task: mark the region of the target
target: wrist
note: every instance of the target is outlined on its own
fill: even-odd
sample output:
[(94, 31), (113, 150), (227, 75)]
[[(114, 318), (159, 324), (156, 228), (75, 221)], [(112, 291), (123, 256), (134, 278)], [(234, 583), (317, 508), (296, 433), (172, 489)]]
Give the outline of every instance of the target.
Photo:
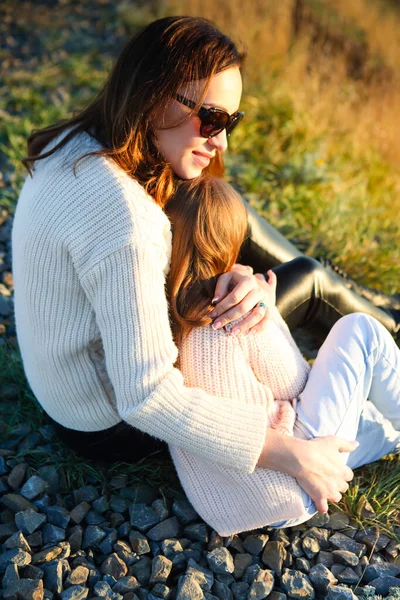
[(301, 468), (299, 457), (302, 452), (304, 443), (305, 445), (307, 440), (303, 440), (282, 434), (268, 427), (263, 448), (258, 461), (257, 466), (283, 472), (296, 478)]

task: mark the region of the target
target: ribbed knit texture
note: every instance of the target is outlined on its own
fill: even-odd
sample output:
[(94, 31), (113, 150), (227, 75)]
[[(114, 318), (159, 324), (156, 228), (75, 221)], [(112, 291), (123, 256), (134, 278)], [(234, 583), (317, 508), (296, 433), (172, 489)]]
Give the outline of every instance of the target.
[(208, 460), (246, 472), (253, 472), (263, 447), (266, 433), (266, 402), (262, 398), (256, 404), (246, 397), (217, 397), (202, 390), (185, 388), (181, 373), (173, 367), (178, 353), (171, 335), (165, 289), (165, 277), (168, 270), (171, 251), (171, 233), (168, 218), (138, 183), (130, 178), (110, 160), (102, 157), (87, 157), (77, 165), (76, 176), (72, 169), (74, 161), (85, 153), (98, 149), (100, 145), (87, 134), (80, 134), (49, 158), (37, 162), (33, 176), (26, 179), (17, 205), (12, 235), (13, 268), (17, 335), (27, 379), (40, 404), (54, 420), (69, 428), (84, 431), (95, 431), (108, 428), (123, 420), (151, 435)]
[[(254, 335), (234, 336), (220, 330), (214, 331), (211, 326), (193, 329), (183, 342), (180, 351), (180, 366), (186, 385), (200, 388), (237, 401), (244, 398), (250, 404), (266, 406), (267, 425), (287, 435), (292, 435), (295, 418), (296, 398), (305, 386), (310, 367), (303, 358), (276, 307), (273, 311), (273, 318), (264, 332)], [(170, 452), (183, 487), (189, 499), (201, 517), (221, 535), (225, 536), (262, 527), (279, 521), (301, 516), (305, 511), (301, 496), (301, 489), (294, 478), (280, 472), (256, 467), (252, 473), (243, 473), (234, 468), (211, 462), (179, 448), (170, 446)], [(245, 424), (242, 433), (246, 437)]]

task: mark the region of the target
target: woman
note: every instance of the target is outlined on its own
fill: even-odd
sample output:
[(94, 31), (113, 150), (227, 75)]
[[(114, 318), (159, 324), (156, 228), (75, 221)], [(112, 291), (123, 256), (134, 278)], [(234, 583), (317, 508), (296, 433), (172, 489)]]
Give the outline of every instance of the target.
[[(237, 336), (233, 334), (240, 321), (230, 324), (231, 335), (213, 329), (209, 314), (213, 308), (211, 302), (218, 273), (229, 269), (236, 261), (247, 230), (247, 215), (239, 195), (223, 180), (206, 176), (183, 182), (164, 208), (172, 223), (173, 246), (168, 283), (173, 331), (179, 350), (179, 365), (187, 385), (239, 401), (264, 405), (268, 426), (284, 435), (298, 438), (299, 443), (322, 436), (338, 434), (359, 443), (357, 450), (345, 458), (352, 468), (371, 462), (400, 447), (400, 351), (384, 327), (370, 316), (358, 313), (344, 317), (336, 323), (321, 348), (312, 369), (304, 360), (278, 310), (274, 307), (272, 319), (265, 330), (257, 335)], [(300, 523), (310, 518), (317, 510), (310, 496), (302, 490), (303, 478), (296, 465), (280, 466), (279, 471), (257, 468), (249, 473), (204, 460), (178, 447), (169, 447), (179, 477), (189, 499), (201, 517), (221, 535), (226, 536), (266, 526), (283, 527)], [(277, 281), (270, 271), (270, 285), (273, 293)]]
[[(244, 57), (230, 39), (203, 18), (171, 17), (155, 21), (127, 43), (98, 97), (76, 116), (34, 133), (29, 139), (26, 166), (32, 170), (21, 191), (15, 215), (12, 241), (17, 335), (27, 378), (40, 404), (58, 425), (59, 436), (82, 455), (99, 459), (134, 461), (173, 444), (202, 458), (250, 472), (257, 466), (272, 467), (284, 460), (297, 461), (313, 481), (315, 501), (341, 489), (351, 473), (344, 469), (339, 450), (351, 451), (352, 444), (337, 437), (299, 447), (285, 440), (278, 446), (275, 432), (267, 428), (262, 406), (248, 406), (185, 387), (180, 373), (174, 366), (178, 353), (171, 334), (164, 284), (171, 252), (170, 224), (162, 209), (175, 190), (177, 179), (193, 179), (204, 172), (222, 177), (222, 154), (227, 146), (227, 135), (242, 118), (239, 107), (242, 88), (241, 69)], [(215, 328), (244, 315), (241, 331), (263, 331), (270, 315), (262, 304), (271, 305), (270, 289), (262, 275), (250, 275), (248, 268), (238, 267), (218, 277), (215, 293)]]

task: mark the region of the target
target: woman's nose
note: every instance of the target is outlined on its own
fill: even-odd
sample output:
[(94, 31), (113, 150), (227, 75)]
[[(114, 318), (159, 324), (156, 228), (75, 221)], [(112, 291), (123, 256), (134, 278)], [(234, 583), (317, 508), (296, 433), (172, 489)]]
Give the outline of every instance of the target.
[(212, 146), (217, 150), (221, 152), (223, 152), (227, 149), (228, 145), (227, 140), (226, 130), (224, 129), (217, 135), (213, 137), (208, 139), (208, 144)]

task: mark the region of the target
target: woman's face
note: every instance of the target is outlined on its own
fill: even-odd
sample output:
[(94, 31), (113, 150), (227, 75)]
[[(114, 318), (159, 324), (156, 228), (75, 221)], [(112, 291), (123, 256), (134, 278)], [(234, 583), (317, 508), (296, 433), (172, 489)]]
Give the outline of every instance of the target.
[[(167, 127), (175, 123), (184, 116), (190, 109), (175, 100), (167, 107), (164, 115), (154, 118), (154, 130), (158, 150), (177, 175), (183, 179), (192, 179), (200, 175), (218, 151), (224, 152), (227, 147), (227, 138), (225, 130), (210, 139), (202, 137), (200, 133), (200, 118), (194, 115), (189, 121), (178, 127), (170, 129), (163, 129), (159, 127)], [(238, 67), (232, 67), (215, 75), (211, 78), (209, 88), (203, 103), (204, 107), (209, 108), (214, 107), (223, 109), (231, 115), (238, 111), (242, 90), (242, 84), (241, 75)], [(188, 99), (196, 102), (205, 86), (205, 80), (199, 80), (189, 84), (188, 88), (176, 91)]]

